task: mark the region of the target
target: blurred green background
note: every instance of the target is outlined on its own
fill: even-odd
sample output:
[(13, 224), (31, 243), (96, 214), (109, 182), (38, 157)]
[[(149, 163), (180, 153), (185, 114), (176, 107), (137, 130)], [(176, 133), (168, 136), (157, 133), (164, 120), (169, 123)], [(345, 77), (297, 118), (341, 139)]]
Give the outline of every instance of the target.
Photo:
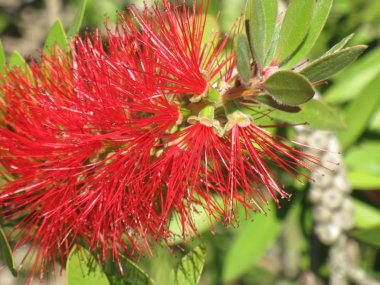
[[(366, 44), (370, 47), (361, 58), (337, 76), (326, 85), (320, 87), (322, 99), (336, 109), (347, 126), (346, 130), (337, 132), (343, 151), (343, 157), (347, 171), (347, 176), (353, 188), (352, 199), (355, 211), (355, 226), (348, 236), (353, 243), (353, 257), (369, 278), (380, 280), (380, 103), (380, 0), (335, 0), (327, 24), (310, 56), (312, 58), (319, 56), (345, 36), (355, 33), (350, 44)], [(202, 241), (206, 243), (207, 251), (206, 265), (202, 277), (201, 284), (260, 285), (327, 284), (329, 276), (328, 267), (329, 247), (318, 241), (313, 231), (312, 207), (308, 199), (308, 185), (303, 186), (290, 181), (286, 189), (293, 194), (292, 202), (282, 201), (282, 208), (277, 211), (274, 207), (267, 217), (260, 215), (253, 215), (254, 222), (245, 219), (242, 213), (239, 226), (226, 228), (216, 225), (212, 230), (215, 235), (206, 230), (202, 234)], [(56, 19), (61, 19), (66, 28), (70, 25), (80, 0), (0, 0), (0, 35), (7, 57), (15, 50), (26, 56), (32, 54), (42, 46), (50, 27)], [(183, 252), (182, 249), (191, 249), (201, 241), (197, 238), (190, 242), (173, 247), (174, 255), (166, 249), (157, 248), (157, 253), (153, 259), (139, 259), (139, 264), (152, 274), (158, 285), (165, 284), (165, 268), (169, 268)], [(113, 22), (116, 18), (116, 11), (121, 11), (134, 1), (112, 0), (90, 0), (84, 18), (83, 31), (101, 27), (106, 14)], [(243, 0), (211, 0), (209, 10), (215, 17), (220, 10), (220, 19), (219, 23), (221, 31), (226, 32), (240, 14), (245, 4)], [(22, 277), (14, 281), (4, 269), (0, 275), (0, 285), (22, 283)], [(58, 279), (51, 284), (66, 284)], [(135, 5), (143, 5), (142, 1), (135, 1)]]

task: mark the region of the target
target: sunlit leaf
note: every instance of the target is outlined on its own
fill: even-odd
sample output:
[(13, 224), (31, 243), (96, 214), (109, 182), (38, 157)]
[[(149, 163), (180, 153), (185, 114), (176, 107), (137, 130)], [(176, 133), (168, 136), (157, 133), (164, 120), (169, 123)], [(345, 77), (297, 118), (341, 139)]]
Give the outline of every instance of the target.
[(242, 35), (239, 35), (237, 39), (236, 58), (236, 63), (239, 74), (242, 81), (246, 83), (250, 81), (252, 75), (251, 68), (251, 57), (249, 45), (248, 41), (245, 35), (241, 34)]
[(277, 101), (281, 104), (292, 106), (296, 106), (305, 103), (311, 99), (314, 95), (315, 91), (313, 87), (306, 77), (294, 72), (288, 71), (282, 70), (284, 71), (279, 71), (273, 74), (264, 82), (263, 86), (267, 93), (269, 94)]
[(292, 114), (278, 110), (273, 111), (268, 115), (281, 121), (294, 124), (308, 124), (311, 128), (315, 129), (334, 130), (345, 130), (346, 126), (338, 114), (335, 110), (324, 103), (316, 100), (312, 100), (307, 103), (301, 106), (301, 112)]
[(77, 10), (73, 21), (67, 34), (68, 37), (75, 37), (80, 30), (83, 19), (87, 4), (87, 0), (81, 0), (81, 2)]
[(380, 248), (380, 223), (378, 226), (368, 229), (355, 231), (352, 235), (359, 240), (364, 242), (375, 246), (379, 248)]
[(2, 73), (5, 71), (4, 67), (5, 69), (6, 61), (5, 53), (2, 43), (2, 42), (0, 39), (0, 73)]
[(14, 277), (17, 277), (17, 272), (14, 259), (13, 256), (12, 250), (10, 246), (6, 236), (1, 226), (0, 227), (0, 243), (4, 260), (9, 269)]
[(351, 40), (354, 35), (355, 34), (350, 34), (350, 35), (344, 38), (338, 43), (334, 45), (331, 49), (327, 51), (324, 55), (327, 55), (332, 54), (339, 51), (345, 47), (347, 43)]
[(69, 46), (68, 42), (67, 37), (63, 28), (62, 24), (60, 20), (57, 20), (53, 25), (50, 30), (44, 45), (44, 51), (45, 53), (49, 53), (54, 47), (56, 45), (62, 50), (67, 51), (69, 50)]
[(352, 201), (354, 209), (355, 227), (361, 229), (366, 229), (377, 226), (380, 224), (380, 210), (368, 204), (357, 199), (353, 198)]
[(277, 0), (250, 0), (247, 2), (246, 19), (248, 20), (248, 24), (247, 28), (248, 34), (255, 58), (259, 67), (262, 68), (264, 65), (266, 56), (269, 50), (270, 46), (273, 36), (275, 28), (278, 10), (278, 5)]
[(380, 97), (379, 95), (380, 85), (380, 73), (377, 77), (372, 80), (362, 92), (361, 95), (352, 100), (346, 109), (344, 116), (345, 121), (349, 127), (346, 131), (338, 133), (338, 136), (343, 147), (347, 147), (354, 143), (361, 135), (365, 130), (368, 123), (371, 117), (375, 110)]
[(27, 65), (24, 58), (19, 52), (15, 51), (11, 54), (11, 56), (9, 60), (9, 66), (10, 68), (19, 67), (24, 70)]
[(380, 176), (361, 171), (355, 170), (351, 171), (348, 171), (347, 176), (350, 183), (353, 188), (359, 190), (380, 190)]
[(184, 256), (176, 267), (173, 273), (174, 284), (183, 285), (198, 285), (204, 265), (206, 256), (206, 252), (205, 247), (202, 245), (195, 248)]
[(289, 61), (285, 64), (284, 68), (291, 68), (306, 56), (315, 44), (325, 24), (330, 12), (332, 6), (333, 0), (319, 0), (316, 4), (314, 10), (313, 16), (308, 33), (301, 45), (294, 54)]
[(223, 273), (222, 279), (226, 284), (236, 279), (249, 270), (254, 265), (270, 246), (270, 245), (274, 243), (280, 232), (282, 224), (276, 217), (275, 213), (271, 212), (266, 216), (262, 215), (256, 215), (253, 222), (249, 221), (240, 224), (235, 240), (232, 242), (232, 246), (228, 251), (224, 260)]
[(87, 250), (83, 248), (79, 250), (75, 247), (70, 253), (66, 266), (67, 278), (67, 285), (95, 285), (110, 285), (110, 283), (105, 275), (102, 271), (99, 265), (96, 260)]
[(380, 142), (365, 142), (365, 143), (350, 149), (346, 154), (344, 158), (345, 164), (350, 170), (355, 170), (365, 172), (371, 174), (380, 176)]
[(368, 46), (361, 45), (344, 49), (329, 55), (323, 57), (313, 62), (301, 70), (300, 73), (307, 77), (312, 82), (317, 82), (322, 81), (328, 79), (347, 66), (357, 59), (363, 52)]
[(363, 93), (363, 89), (376, 77), (380, 74), (380, 48), (377, 48), (367, 54), (348, 67), (343, 72), (339, 74), (334, 78), (336, 82), (324, 95), (324, 99), (329, 103), (339, 103), (348, 101), (358, 96)]
[(275, 61), (280, 64), (289, 58), (296, 50), (300, 46), (308, 32), (313, 14), (315, 2), (315, 0), (292, 0), (289, 5), (286, 11), (285, 17), (282, 24), (276, 51), (275, 56)]
[(112, 285), (121, 284), (146, 285), (154, 285), (154, 282), (149, 276), (146, 272), (130, 259), (124, 256), (120, 255), (120, 263), (124, 272), (120, 274), (120, 269), (117, 262), (111, 258), (107, 261), (104, 267), (105, 272)]

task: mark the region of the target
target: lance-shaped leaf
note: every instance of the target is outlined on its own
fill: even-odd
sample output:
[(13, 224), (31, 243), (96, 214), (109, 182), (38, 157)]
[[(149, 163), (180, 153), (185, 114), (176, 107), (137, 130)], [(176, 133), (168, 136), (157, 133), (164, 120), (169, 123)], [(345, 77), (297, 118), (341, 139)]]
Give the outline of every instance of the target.
[(9, 269), (14, 277), (17, 277), (17, 272), (13, 256), (11, 248), (5, 234), (3, 230), (0, 225), (0, 243), (4, 260)]
[(265, 61), (266, 56), (270, 47), (276, 24), (277, 15), (278, 11), (278, 5), (277, 0), (249, 0), (247, 3), (246, 16), (247, 21), (248, 19), (247, 28), (247, 33), (249, 37), (253, 54), (256, 60), (259, 67), (263, 68)]
[(339, 51), (345, 47), (347, 43), (351, 40), (354, 35), (355, 34), (350, 34), (350, 35), (344, 38), (339, 42), (336, 44), (323, 55), (329, 55)]
[(358, 230), (353, 232), (353, 236), (361, 241), (375, 246), (378, 248), (380, 248), (380, 222), (378, 226), (368, 229), (362, 230)]
[(343, 130), (347, 129), (347, 128), (343, 121), (335, 110), (326, 104), (320, 101), (315, 100), (311, 100), (303, 105), (300, 112), (296, 113), (292, 113), (284, 112), (280, 110), (276, 110), (270, 113), (269, 116), (276, 119), (289, 123), (294, 124), (308, 124), (311, 128), (315, 129), (334, 130)]
[(346, 148), (355, 142), (365, 131), (369, 121), (371, 117), (376, 110), (377, 105), (380, 100), (379, 94), (380, 86), (380, 74), (379, 74), (365, 87), (360, 95), (350, 102), (345, 111), (344, 117), (346, 122), (349, 127), (347, 131), (339, 133), (338, 136), (343, 147)]
[(308, 33), (301, 45), (297, 50), (292, 56), (290, 60), (285, 64), (284, 68), (290, 68), (292, 67), (305, 57), (315, 44), (326, 22), (331, 9), (333, 0), (320, 0), (316, 3), (313, 16)]
[(243, 82), (248, 83), (250, 80), (252, 76), (251, 67), (251, 57), (249, 45), (247, 38), (244, 34), (240, 34), (237, 39), (236, 58), (236, 63), (239, 74)]
[(79, 250), (75, 247), (70, 253), (66, 266), (67, 278), (67, 285), (79, 285), (77, 284), (85, 285), (95, 285), (93, 284), (102, 285), (110, 285), (110, 284), (106, 276), (101, 269), (95, 258), (91, 256), (89, 252), (83, 248)]
[(81, 25), (83, 20), (84, 15), (87, 4), (87, 0), (82, 0), (78, 9), (76, 12), (74, 19), (69, 30), (67, 34), (68, 37), (75, 37), (80, 30)]
[(200, 245), (194, 249), (184, 256), (174, 270), (172, 274), (174, 283), (172, 284), (185, 285), (196, 285), (198, 284), (204, 267), (206, 251), (204, 246)]
[(363, 56), (351, 65), (345, 69), (342, 73), (338, 74), (335, 79), (334, 85), (330, 87), (324, 95), (324, 99), (327, 103), (332, 104), (337, 104), (349, 101), (356, 97), (360, 96), (363, 92), (363, 89), (376, 77), (380, 74), (380, 48), (376, 48)]
[(5, 71), (5, 67), (6, 61), (4, 49), (2, 43), (0, 39), (0, 71), (1, 73)]
[(292, 0), (289, 5), (286, 12), (282, 25), (280, 32), (279, 38), (275, 55), (275, 61), (280, 64), (288, 59), (296, 50), (300, 46), (308, 32), (312, 18), (315, 2), (315, 0)]
[(307, 78), (295, 72), (282, 70), (277, 72), (273, 74), (264, 82), (263, 87), (267, 93), (271, 95), (278, 103), (290, 106), (296, 106), (304, 103), (310, 100), (314, 95), (315, 91), (312, 85)]
[(50, 30), (44, 45), (44, 51), (45, 53), (49, 53), (54, 47), (56, 44), (61, 49), (65, 51), (69, 51), (69, 46), (66, 35), (61, 22), (60, 20), (57, 20), (53, 25)]
[(348, 48), (347, 48), (316, 60), (300, 71), (300, 73), (307, 77), (311, 82), (317, 82), (322, 81), (328, 79), (350, 64), (354, 61), (360, 56), (367, 47), (368, 46), (363, 45), (360, 45)]
[(24, 58), (23, 57), (19, 52), (15, 51), (11, 54), (11, 56), (9, 60), (9, 66), (10, 68), (19, 67), (22, 69), (25, 69), (26, 65), (27, 65)]
[(139, 266), (125, 256), (119, 256), (123, 271), (121, 275), (119, 265), (111, 258), (107, 261), (104, 267), (104, 270), (107, 275), (109, 280), (110, 280), (111, 284), (122, 284), (145, 285), (155, 285), (154, 281), (149, 277), (147, 273), (142, 270)]
[(224, 281), (223, 284), (232, 284), (234, 280), (241, 276), (245, 273), (252, 269), (252, 267), (275, 241), (279, 234), (283, 224), (276, 216), (276, 212), (269, 212), (267, 216), (261, 215), (256, 215), (254, 222), (250, 221), (241, 222), (235, 238), (232, 242), (232, 245), (226, 253), (226, 257), (224, 259), (222, 280)]

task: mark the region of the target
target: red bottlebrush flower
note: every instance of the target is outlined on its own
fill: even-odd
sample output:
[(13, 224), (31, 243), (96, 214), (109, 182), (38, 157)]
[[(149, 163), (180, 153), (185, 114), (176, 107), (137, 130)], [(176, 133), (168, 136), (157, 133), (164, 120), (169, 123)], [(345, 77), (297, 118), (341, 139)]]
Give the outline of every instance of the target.
[[(158, 67), (160, 70), (160, 78), (165, 81), (167, 90), (174, 93), (183, 93), (188, 94), (201, 95), (207, 92), (209, 87), (218, 79), (220, 81), (229, 81), (235, 64), (233, 52), (224, 53), (228, 42), (231, 37), (232, 29), (223, 40), (218, 33), (214, 31), (209, 35), (205, 35), (208, 5), (204, 0), (200, 1), (199, 6), (197, 6), (197, 1), (194, 1), (192, 8), (188, 8), (184, 3), (176, 6), (172, 4), (167, 0), (161, 1), (162, 10), (157, 2), (153, 8), (152, 14), (148, 11), (141, 13), (135, 9), (129, 9), (134, 16), (132, 20), (128, 20), (125, 16), (123, 25), (131, 31), (141, 30), (135, 38), (138, 43), (153, 50), (158, 62)], [(136, 26), (133, 20), (138, 22), (139, 27)], [(213, 25), (217, 27), (217, 21)]]
[[(197, 232), (191, 215), (198, 204), (212, 217), (229, 222), (233, 219), (235, 204), (242, 204), (248, 209), (261, 208), (267, 201), (267, 192), (277, 202), (277, 194), (287, 197), (272, 166), (297, 177), (304, 174), (297, 168), (311, 169), (319, 160), (287, 145), (254, 124), (253, 120), (239, 111), (231, 114), (230, 110), (245, 88), (231, 77), (235, 61), (233, 52), (224, 53), (231, 33), (221, 42), (216, 34), (205, 43), (204, 38), (207, 4), (202, 0), (199, 7), (188, 8), (183, 4), (174, 5), (165, 0), (161, 10), (157, 2), (151, 11), (147, 7), (143, 13), (130, 8), (131, 17), (124, 15), (115, 30), (108, 29), (104, 44), (98, 32), (72, 42), (72, 56), (61, 54), (43, 55), (41, 64), (33, 63), (30, 75), (17, 70), (9, 72), (0, 78), (0, 92), (5, 96), (0, 102), (0, 146), (0, 163), (15, 179), (0, 188), (0, 213), (18, 222), (15, 233), (19, 246), (30, 243), (37, 253), (32, 272), (42, 262), (41, 275), (57, 259), (64, 263), (72, 246), (85, 244), (105, 260), (111, 252), (116, 259), (120, 251), (137, 252), (150, 251), (151, 242), (171, 238), (169, 224), (173, 215), (180, 217), (183, 233)], [(229, 96), (227, 87), (236, 83), (234, 96)]]
[(152, 201), (141, 195), (144, 181), (140, 175), (150, 164), (152, 150), (158, 143), (161, 137), (178, 119), (178, 108), (170, 104), (163, 96), (155, 98), (148, 89), (142, 88), (139, 94), (151, 100), (132, 101), (138, 96), (136, 89), (133, 94), (127, 91), (117, 92), (123, 85), (113, 89), (106, 77), (108, 65), (101, 61), (90, 61), (101, 66), (85, 74), (81, 73), (86, 66), (85, 61), (73, 68), (68, 57), (62, 54), (57, 56), (43, 56), (41, 64), (32, 63), (31, 74), (24, 74), (21, 70), (11, 71), (1, 78), (0, 93), (5, 94), (0, 106), (0, 122), (4, 127), (0, 129), (0, 149), (1, 165), (16, 178), (0, 188), (0, 212), (8, 218), (18, 220), (14, 236), (18, 242), (17, 247), (30, 243), (31, 249), (36, 249), (35, 262), (32, 266), (33, 273), (41, 263), (41, 275), (57, 259), (64, 263), (72, 245), (86, 242), (92, 250), (100, 250), (105, 260), (110, 249), (115, 257), (121, 251), (148, 251), (151, 241), (165, 236), (165, 229), (158, 233), (161, 220)]

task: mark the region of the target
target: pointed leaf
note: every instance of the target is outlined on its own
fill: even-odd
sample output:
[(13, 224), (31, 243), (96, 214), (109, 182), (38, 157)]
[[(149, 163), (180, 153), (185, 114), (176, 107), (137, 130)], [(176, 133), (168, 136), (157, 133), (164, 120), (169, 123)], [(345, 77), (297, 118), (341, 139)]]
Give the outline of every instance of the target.
[(11, 56), (9, 60), (9, 66), (10, 68), (19, 67), (24, 70), (27, 65), (24, 58), (19, 52), (15, 51), (11, 54)]
[(345, 164), (349, 170), (355, 170), (365, 172), (369, 174), (376, 175), (380, 177), (380, 143), (376, 142), (364, 142), (363, 144), (354, 147), (349, 150), (346, 154), (344, 158)]
[(264, 67), (265, 59), (270, 47), (274, 32), (276, 24), (277, 15), (278, 11), (278, 5), (277, 0), (249, 0), (247, 3), (246, 17), (248, 21), (248, 34), (255, 59), (259, 67), (262, 68)]
[(379, 93), (380, 87), (380, 74), (372, 80), (363, 91), (359, 96), (352, 100), (346, 109), (344, 116), (345, 121), (349, 127), (346, 132), (340, 132), (338, 136), (343, 147), (347, 147), (354, 143), (364, 132), (371, 117), (375, 110), (380, 99)]
[(57, 20), (53, 25), (50, 30), (44, 45), (44, 53), (48, 53), (53, 49), (56, 44), (59, 48), (64, 51), (68, 51), (69, 50), (69, 46), (68, 42), (67, 37), (63, 28), (62, 24), (60, 20)]
[(355, 34), (350, 34), (350, 35), (342, 39), (339, 43), (335, 44), (332, 48), (325, 53), (324, 56), (327, 55), (332, 54), (339, 51), (345, 47), (347, 43), (351, 40), (354, 35)]
[(6, 236), (3, 230), (0, 225), (0, 243), (2, 251), (3, 256), (6, 264), (14, 277), (17, 277), (17, 272), (14, 259), (13, 257), (12, 250), (10, 246)]
[(320, 101), (312, 100), (307, 103), (301, 106), (301, 112), (293, 114), (276, 110), (270, 113), (269, 116), (287, 123), (296, 124), (302, 124), (307, 123), (310, 127), (314, 129), (335, 130), (344, 130), (347, 128), (340, 117), (336, 111), (327, 105)]
[(301, 45), (297, 50), (294, 55), (292, 55), (291, 59), (285, 64), (284, 68), (291, 68), (306, 56), (315, 44), (326, 22), (330, 12), (332, 6), (333, 0), (319, 0), (316, 4), (314, 10), (313, 16), (309, 30), (306, 37)]
[(204, 266), (206, 255), (206, 251), (204, 246), (200, 245), (194, 249), (184, 256), (174, 270), (173, 275), (174, 284), (183, 285), (196, 285), (199, 283), (202, 271)]
[(252, 267), (266, 251), (270, 245), (274, 243), (280, 232), (282, 224), (276, 217), (275, 212), (270, 212), (267, 216), (261, 215), (256, 215), (254, 222), (246, 221), (240, 224), (237, 234), (238, 234), (232, 244), (232, 246), (228, 251), (224, 260), (223, 273), (222, 279), (225, 283), (229, 283), (249, 271)]
[(355, 227), (356, 228), (363, 229), (370, 228), (376, 226), (380, 224), (380, 209), (379, 209), (357, 199), (353, 198), (352, 201), (354, 209)]
[(363, 45), (347, 48), (329, 55), (323, 57), (313, 62), (306, 67), (299, 72), (311, 80), (309, 81), (316, 82), (326, 80), (340, 71), (359, 57), (367, 47)]
[(237, 39), (236, 58), (236, 63), (239, 74), (243, 82), (248, 83), (250, 80), (252, 76), (251, 67), (251, 55), (248, 41), (245, 35), (241, 34), (242, 35), (239, 35)]
[(292, 0), (289, 5), (286, 12), (282, 25), (279, 38), (278, 43), (277, 49), (275, 55), (275, 59), (278, 64), (280, 64), (289, 58), (296, 50), (300, 46), (304, 39), (309, 29), (309, 28), (313, 14), (315, 0)]
[(366, 172), (360, 171), (349, 171), (347, 174), (348, 179), (352, 187), (353, 188), (357, 190), (374, 190), (376, 191), (380, 189), (380, 178), (378, 175), (374, 175)]
[(283, 70), (272, 74), (263, 84), (264, 89), (278, 102), (285, 105), (292, 106), (296, 106), (304, 103), (310, 100), (314, 95), (315, 91), (313, 87), (307, 78), (297, 73), (291, 71), (287, 71)]
[(110, 285), (110, 284), (106, 276), (102, 271), (99, 265), (95, 259), (86, 249), (82, 248), (79, 250), (75, 247), (70, 253), (66, 266), (67, 278), (67, 285), (95, 285)]
[(340, 103), (348, 101), (358, 96), (363, 93), (364, 88), (376, 77), (380, 74), (380, 48), (376, 48), (364, 56), (348, 67), (341, 73), (335, 76), (336, 80), (334, 85), (329, 88), (328, 92), (324, 96), (324, 100), (330, 104), (335, 103)]
[(0, 73), (3, 73), (5, 71), (5, 67), (6, 63), (5, 53), (1, 40), (0, 41)]
[(123, 271), (123, 274), (120, 273), (120, 269), (118, 264), (113, 259), (109, 259), (104, 266), (104, 270), (112, 284), (122, 284), (145, 285), (155, 285), (154, 281), (150, 278), (148, 274), (136, 264), (125, 256), (119, 256)]
[(83, 20), (83, 19), (87, 4), (87, 0), (82, 0), (77, 11), (76, 12), (74, 19), (69, 30), (67, 34), (68, 37), (75, 37), (80, 30)]
[(380, 223), (378, 226), (368, 229), (355, 231), (353, 234), (354, 237), (364, 242), (375, 246), (379, 248), (380, 248)]

